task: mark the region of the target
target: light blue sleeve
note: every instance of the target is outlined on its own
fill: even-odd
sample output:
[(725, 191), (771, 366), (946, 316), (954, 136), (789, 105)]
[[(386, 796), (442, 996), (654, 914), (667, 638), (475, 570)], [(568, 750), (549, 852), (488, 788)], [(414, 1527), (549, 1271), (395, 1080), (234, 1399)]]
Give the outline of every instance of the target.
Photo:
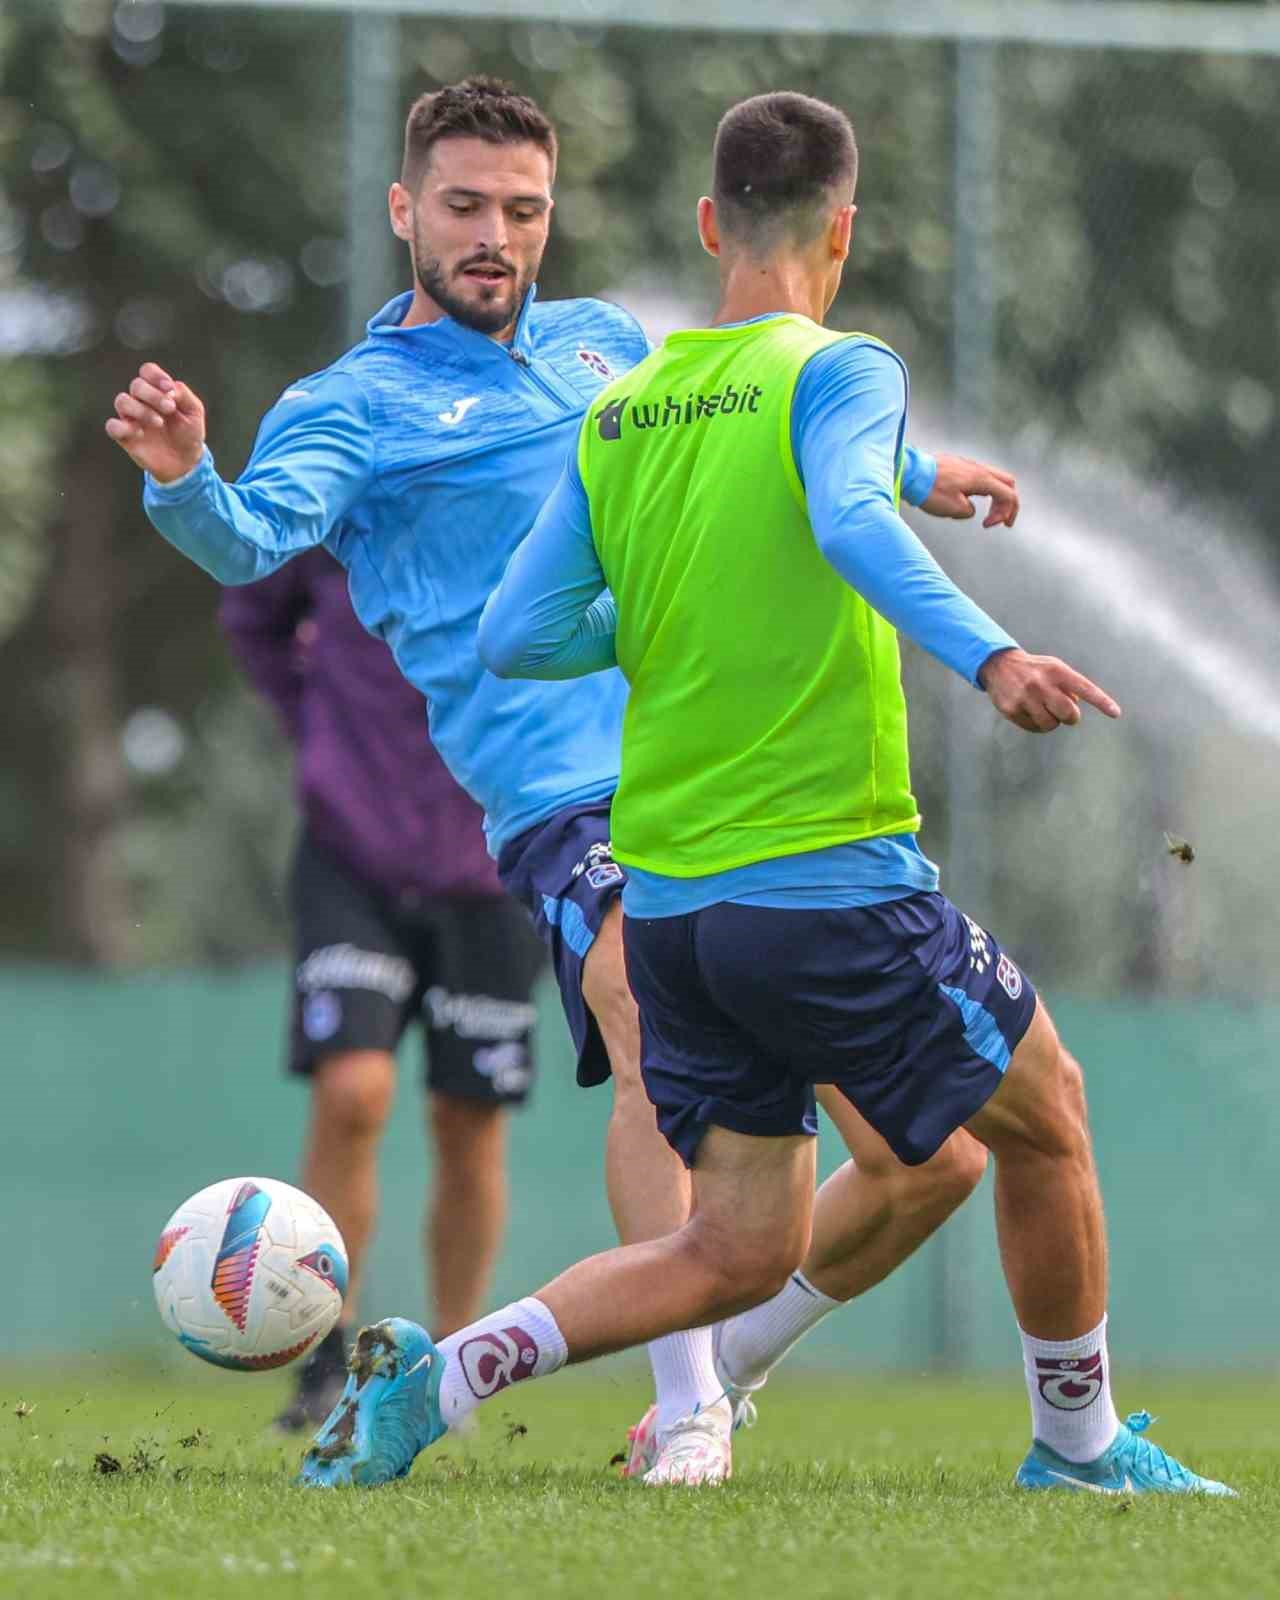
[(792, 439), (816, 540), (834, 569), (897, 629), (976, 686), (978, 670), (994, 652), (1016, 647), (1016, 642), (950, 580), (895, 510), (893, 495), (897, 456), (905, 427), (908, 392), (905, 368), (891, 350), (867, 341), (844, 340), (811, 359), (796, 385), (792, 418)]
[(513, 553), (503, 578), (486, 603), (479, 626), (478, 651), (489, 670), (499, 677), (553, 679), (577, 677), (616, 666), (615, 640), (616, 608), (608, 590), (593, 540), (588, 500), (574, 454), (526, 538)]
[(207, 449), (199, 465), (183, 479), (166, 487), (147, 475), (143, 506), (152, 524), (170, 542), (224, 585), (247, 584), (270, 574), (299, 552), (320, 544), (370, 483), (373, 469), (372, 435), (367, 404), (359, 386), (346, 373), (331, 373), (288, 390), (262, 420), (250, 461), (234, 485), (220, 478)]
[(908, 444), (905, 448), (900, 498), (913, 507), (920, 507), (933, 490), (937, 475), (937, 462), (935, 457)]

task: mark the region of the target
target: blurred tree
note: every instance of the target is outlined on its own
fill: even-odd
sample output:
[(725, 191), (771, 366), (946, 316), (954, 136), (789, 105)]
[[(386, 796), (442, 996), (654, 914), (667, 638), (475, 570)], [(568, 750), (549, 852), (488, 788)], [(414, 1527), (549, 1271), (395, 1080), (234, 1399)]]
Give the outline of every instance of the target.
[[(100, 432), (113, 395), (148, 354), (184, 372), (205, 394), (222, 467), (236, 470), (264, 407), (294, 377), (328, 362), (343, 346), (345, 19), (328, 12), (188, 8), (129, 0), (13, 0), (0, 28), (0, 437), (8, 516), (0, 540), (0, 667), (6, 686), (6, 744), (22, 753), (0, 776), (0, 950), (99, 961), (220, 958), (270, 947), (281, 926), (272, 886), (288, 828), (285, 762), (230, 670), (213, 625), (214, 588), (145, 527), (135, 472)], [(999, 53), (998, 432), (1050, 457), (1062, 439), (1083, 437), (1103, 455), (1271, 536), (1280, 322), (1280, 207), (1271, 178), (1280, 158), (1272, 61), (1003, 47)], [(697, 315), (712, 300), (715, 280), (691, 227), (718, 116), (739, 95), (786, 86), (825, 96), (851, 109), (864, 147), (854, 265), (832, 320), (886, 336), (910, 362), (918, 397), (946, 395), (951, 306), (953, 51), (943, 43), (714, 33), (418, 19), (401, 22), (402, 99), (476, 69), (510, 76), (549, 106), (564, 136), (554, 236), (542, 280), (545, 294), (609, 292), (654, 315)], [(946, 709), (932, 669), (919, 676), (917, 782), (937, 840), (946, 814), (939, 761)], [(1106, 984), (1108, 974), (1072, 965), (1068, 887), (1048, 878), (1037, 891), (1043, 944), (1056, 973)], [(1057, 769), (1026, 762), (1004, 787), (1013, 831), (1036, 824)], [(1141, 930), (1151, 908), (1116, 888), (1115, 916), (1132, 953), (1111, 980), (1150, 977)]]
[(342, 21), (257, 13), (182, 13), (149, 0), (62, 0), (20, 8), (0, 29), (1, 320), (11, 360), (0, 417), (0, 462), (19, 462), (17, 508), (0, 557), (0, 633), (15, 629), (0, 649), (17, 742), (32, 754), (10, 778), (5, 873), (16, 889), (0, 932), (6, 947), (106, 963), (130, 959), (143, 948), (120, 829), (140, 813), (174, 804), (181, 791), (156, 782), (152, 758), (122, 739), (132, 707), (156, 702), (182, 722), (228, 679), (212, 622), (212, 585), (148, 531), (139, 511), (137, 474), (101, 433), (113, 397), (145, 354), (198, 377), (229, 465), (243, 455), (263, 404), (295, 373), (336, 353), (341, 335), (342, 99), (315, 93), (342, 54)]

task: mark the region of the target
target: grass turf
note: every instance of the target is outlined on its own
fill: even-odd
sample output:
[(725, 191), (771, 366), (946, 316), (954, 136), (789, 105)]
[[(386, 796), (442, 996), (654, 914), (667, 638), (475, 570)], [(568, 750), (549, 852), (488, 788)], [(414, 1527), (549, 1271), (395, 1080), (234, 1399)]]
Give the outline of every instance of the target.
[(1273, 1437), (1280, 1381), (1165, 1378), (1126, 1384), (1124, 1398), (1164, 1417), (1153, 1437), (1243, 1491), (1239, 1502), (1018, 1494), (1009, 1481), (1026, 1445), (1025, 1403), (1013, 1373), (1002, 1385), (955, 1379), (841, 1380), (782, 1374), (762, 1398), (760, 1427), (738, 1439), (736, 1479), (722, 1491), (651, 1490), (619, 1481), (608, 1460), (646, 1401), (643, 1374), (615, 1363), (516, 1390), (488, 1404), (474, 1440), (429, 1451), (405, 1482), (372, 1493), (303, 1491), (290, 1484), (299, 1449), (263, 1432), (283, 1392), (282, 1379), (206, 1374), (193, 1366), (150, 1379), (96, 1362), (78, 1370), (0, 1370), (0, 1592), (34, 1600), (66, 1596), (253, 1596), (396, 1600), (403, 1596), (545, 1597), (780, 1596), (1012, 1596), (1273, 1597), (1280, 1593), (1280, 1458)]

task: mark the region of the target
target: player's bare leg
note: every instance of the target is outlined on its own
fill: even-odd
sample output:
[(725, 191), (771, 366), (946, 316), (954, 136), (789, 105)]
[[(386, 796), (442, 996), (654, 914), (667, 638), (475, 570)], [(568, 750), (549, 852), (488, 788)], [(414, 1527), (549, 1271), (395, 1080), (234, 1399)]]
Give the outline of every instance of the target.
[(1040, 1005), (997, 1091), (967, 1126), (995, 1155), (995, 1208), (1002, 1263), (1021, 1328), (1043, 1340), (1069, 1340), (1096, 1326), (1105, 1314), (1107, 1289), (1107, 1243), (1102, 1201), (1092, 1152), (1081, 1069), (1061, 1044), (1046, 1009)]
[(431, 1192), (425, 1226), (433, 1333), (438, 1339), (475, 1320), (482, 1311), (503, 1236), (508, 1207), (507, 1141), (508, 1112), (499, 1104), (433, 1092), (429, 1102), (429, 1122), (433, 1148)]
[(691, 1218), (676, 1233), (643, 1243), (625, 1245), (580, 1262), (543, 1289), (477, 1322), (435, 1347), (421, 1327), (393, 1318), (360, 1334), (346, 1392), (304, 1459), (303, 1481), (314, 1485), (383, 1483), (406, 1472), (418, 1452), (464, 1420), (480, 1402), (526, 1379), (732, 1314), (775, 1292), (802, 1258), (809, 1237), (815, 1170), (815, 1140), (803, 1136), (749, 1137), (713, 1126), (698, 1145)]
[(716, 1327), (716, 1366), (736, 1402), (763, 1386), (772, 1368), (819, 1322), (890, 1275), (968, 1198), (982, 1178), (988, 1160), (985, 1148), (963, 1129), (952, 1136), (933, 1159), (917, 1167), (904, 1166), (838, 1089), (821, 1085), (816, 1096), (844, 1139), (852, 1158), (829, 1177), (818, 1191), (814, 1212), (813, 1235), (805, 1260), (776, 1298)]
[(349, 1275), (346, 1303), (351, 1318), (355, 1315), (360, 1278), (378, 1213), (378, 1151), (395, 1095), (396, 1067), (392, 1054), (381, 1051), (350, 1051), (327, 1057), (317, 1065), (312, 1081), (311, 1109), (301, 1180), (302, 1187), (317, 1199), (337, 1223), (348, 1249)]
[(654, 1109), (645, 1091), (640, 1070), (640, 1037), (638, 1011), (626, 979), (623, 951), (621, 906), (615, 906), (607, 915), (583, 965), (583, 994), (601, 1030), (612, 1069), (613, 1102), (606, 1143), (606, 1184), (611, 1211), (620, 1239), (624, 1244), (643, 1242), (675, 1232), (689, 1217), (690, 1181), (681, 1161), (658, 1130)]
[(1020, 1326), (1034, 1438), (1015, 1480), (1025, 1488), (1081, 1488), (1104, 1493), (1194, 1493), (1220, 1497), (1234, 1494), (1225, 1484), (1197, 1475), (1142, 1435), (1153, 1418), (1141, 1412), (1120, 1423), (1112, 1401), (1106, 1331), (1107, 1241), (1101, 1196), (1092, 1152), (1081, 1069), (1061, 1043), (1041, 1003), (998, 1088), (968, 1126), (995, 1155), (996, 1220), (1002, 1263)]
[(296, 1391), (274, 1425), (283, 1432), (295, 1432), (322, 1419), (332, 1407), (346, 1377), (346, 1343), (357, 1307), (360, 1279), (379, 1208), (377, 1165), (380, 1142), (393, 1104), (396, 1076), (395, 1058), (385, 1051), (353, 1050), (330, 1055), (318, 1063), (312, 1078), (311, 1108), (300, 1185), (323, 1205), (338, 1226), (348, 1250), (349, 1275), (342, 1320), (310, 1353), (298, 1370)]
[[(612, 1068), (613, 1102), (606, 1140), (606, 1187), (618, 1236), (624, 1244), (640, 1243), (673, 1234), (689, 1217), (690, 1183), (687, 1171), (661, 1134), (641, 1077), (639, 1015), (625, 975), (621, 906), (615, 906), (605, 919), (584, 964), (583, 994), (601, 1030)], [(710, 1329), (690, 1329), (656, 1340), (649, 1351), (657, 1399), (630, 1433), (625, 1476), (649, 1476), (665, 1451), (684, 1455), (680, 1440), (689, 1419), (699, 1414), (722, 1431), (720, 1449), (704, 1456), (708, 1479), (720, 1480), (728, 1470), (731, 1411), (720, 1399), (723, 1387), (716, 1376)], [(688, 1462), (681, 1462), (682, 1474), (692, 1470)]]
[(701, 1327), (760, 1302), (777, 1290), (802, 1259), (810, 1234), (815, 1179), (816, 1141), (806, 1136), (753, 1137), (712, 1126), (700, 1142), (692, 1178), (693, 1203), (689, 1221), (666, 1238), (605, 1252), (578, 1263), (536, 1294), (552, 1314), (564, 1338), (570, 1364), (592, 1359), (686, 1327)]
[(821, 1185), (815, 1206), (813, 1238), (801, 1270), (810, 1283), (831, 1298), (845, 1303), (872, 1288), (895, 1270), (970, 1196), (981, 1180), (987, 1166), (986, 1148), (963, 1130), (952, 1136), (931, 1160), (917, 1167), (904, 1166), (840, 1091), (824, 1085), (816, 1091), (821, 1105), (841, 1134), (853, 1157)]
[(1122, 1434), (1112, 1398), (1106, 1332), (1108, 1253), (1102, 1200), (1092, 1152), (1081, 1069), (1062, 1045), (1043, 1004), (1039, 1003), (1027, 1031), (1017, 1047), (999, 1087), (968, 1126), (995, 1156), (995, 1213), (1001, 1260), (1021, 1332), (1036, 1449), (1048, 1446), (1055, 1462), (1096, 1463)]

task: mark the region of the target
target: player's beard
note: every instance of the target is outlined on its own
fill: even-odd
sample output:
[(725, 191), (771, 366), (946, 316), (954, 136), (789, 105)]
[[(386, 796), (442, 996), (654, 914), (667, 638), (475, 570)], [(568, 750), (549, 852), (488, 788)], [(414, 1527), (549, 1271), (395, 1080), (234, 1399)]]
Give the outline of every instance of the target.
[[(501, 256), (488, 253), (467, 258), (447, 274), (439, 259), (422, 248), (419, 240), (414, 255), (415, 274), (422, 289), (450, 318), (486, 336), (500, 333), (516, 320), (533, 278), (532, 270), (522, 276), (512, 262)], [(450, 282), (459, 278), (466, 269), (483, 263), (491, 263), (504, 269), (510, 275), (491, 286), (478, 284), (476, 298), (465, 298), (450, 287)]]

